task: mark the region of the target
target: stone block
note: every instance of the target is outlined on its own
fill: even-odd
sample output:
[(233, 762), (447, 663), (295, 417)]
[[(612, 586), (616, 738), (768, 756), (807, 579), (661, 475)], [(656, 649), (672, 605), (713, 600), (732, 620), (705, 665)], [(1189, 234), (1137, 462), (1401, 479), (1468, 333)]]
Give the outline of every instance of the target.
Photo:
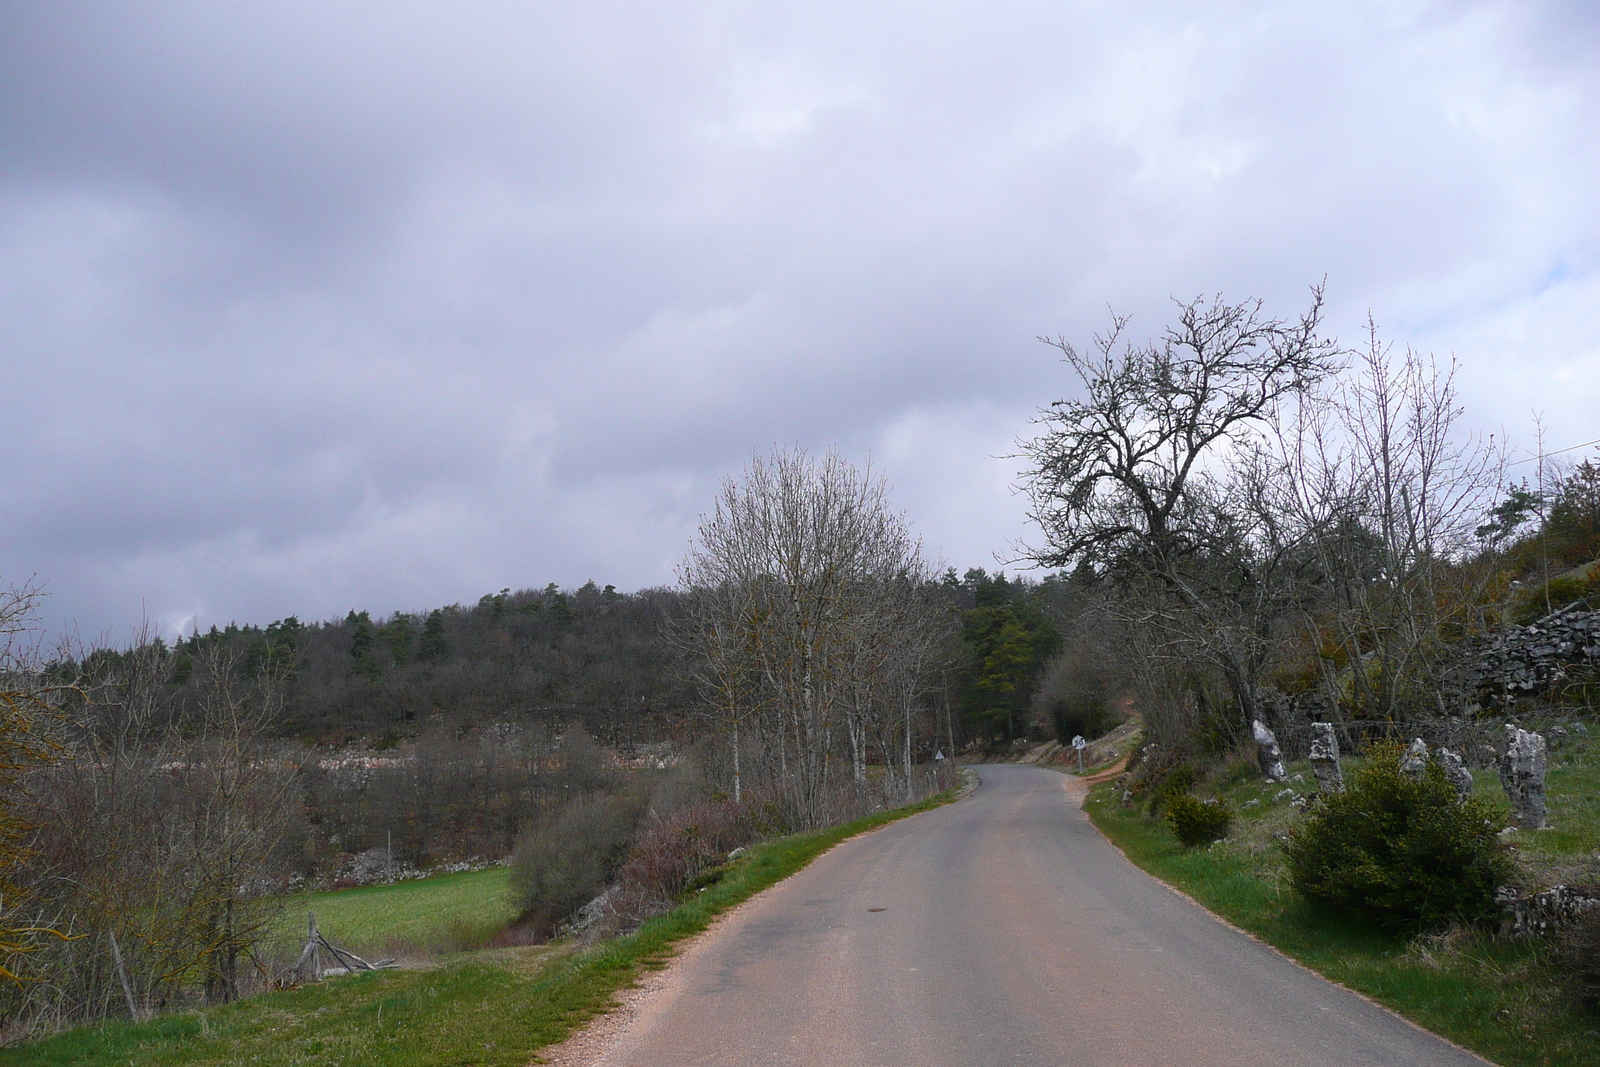
[(1329, 794), (1342, 792), (1344, 787), (1338, 742), (1334, 725), (1330, 723), (1311, 723), (1312, 737), (1310, 748), (1310, 760), (1320, 793)]
[(1252, 734), (1257, 746), (1258, 762), (1263, 776), (1267, 781), (1284, 782), (1287, 778), (1281, 749), (1273, 732), (1259, 720), (1253, 720), (1252, 725)]
[(1507, 739), (1506, 751), (1500, 762), (1499, 773), (1504, 790), (1519, 825), (1526, 829), (1540, 829), (1546, 825), (1548, 817), (1545, 794), (1546, 750), (1545, 739), (1539, 734), (1523, 730), (1513, 724), (1507, 724), (1505, 728)]

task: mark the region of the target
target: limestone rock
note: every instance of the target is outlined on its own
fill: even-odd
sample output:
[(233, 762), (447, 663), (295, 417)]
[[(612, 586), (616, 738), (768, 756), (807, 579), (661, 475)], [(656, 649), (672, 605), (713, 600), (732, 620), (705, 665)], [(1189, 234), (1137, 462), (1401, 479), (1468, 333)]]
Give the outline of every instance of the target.
[(331, 882), (337, 888), (383, 884), (426, 877), (426, 873), (403, 859), (392, 861), (385, 847), (377, 847), (346, 858), (336, 868)]
[(1422, 738), (1416, 738), (1407, 749), (1401, 761), (1400, 770), (1411, 778), (1420, 778), (1425, 771), (1429, 760), (1429, 750)]
[(1287, 777), (1281, 749), (1273, 732), (1259, 720), (1253, 720), (1252, 725), (1252, 734), (1257, 746), (1258, 762), (1264, 778), (1268, 781), (1285, 781)]
[(1546, 749), (1545, 739), (1539, 734), (1523, 730), (1513, 724), (1506, 724), (1507, 749), (1500, 762), (1499, 772), (1503, 787), (1519, 824), (1526, 829), (1542, 829), (1548, 820), (1545, 793)]
[(1312, 737), (1310, 748), (1310, 760), (1320, 793), (1329, 794), (1343, 792), (1344, 786), (1337, 737), (1333, 723), (1311, 723)]
[(1588, 911), (1600, 907), (1600, 900), (1585, 893), (1563, 885), (1557, 885), (1525, 898), (1509, 887), (1502, 888), (1496, 896), (1505, 917), (1504, 930), (1514, 937), (1543, 937)]
[(1441, 747), (1435, 750), (1432, 757), (1442, 768), (1446, 776), (1455, 787), (1459, 801), (1464, 802), (1471, 794), (1473, 787), (1473, 778), (1461, 757), (1449, 749)]
[(1580, 601), (1525, 626), (1511, 626), (1472, 643), (1467, 663), (1463, 664), (1463, 680), (1467, 687), (1476, 691), (1481, 702), (1488, 707), (1507, 707), (1521, 696), (1539, 694), (1570, 680), (1575, 675), (1592, 675), (1600, 665), (1600, 611), (1585, 610)]

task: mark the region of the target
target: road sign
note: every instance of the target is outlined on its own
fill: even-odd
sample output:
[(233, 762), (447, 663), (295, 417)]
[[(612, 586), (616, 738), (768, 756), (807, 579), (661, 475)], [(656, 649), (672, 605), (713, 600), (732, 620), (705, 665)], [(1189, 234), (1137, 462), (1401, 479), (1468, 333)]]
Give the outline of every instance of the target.
[(1076, 750), (1077, 756), (1078, 770), (1080, 774), (1083, 772), (1083, 751), (1086, 746), (1086, 742), (1082, 735), (1075, 735), (1072, 741), (1072, 747)]

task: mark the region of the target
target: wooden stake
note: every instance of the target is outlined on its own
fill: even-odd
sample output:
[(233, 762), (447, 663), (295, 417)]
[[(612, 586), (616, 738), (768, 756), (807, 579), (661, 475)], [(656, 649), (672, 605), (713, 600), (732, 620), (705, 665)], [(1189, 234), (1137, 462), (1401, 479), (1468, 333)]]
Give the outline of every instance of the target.
[(313, 979), (320, 978), (319, 944), (320, 940), (314, 913), (308, 911), (308, 940), (292, 972), (297, 976), (305, 970), (308, 962), (310, 963), (310, 974)]

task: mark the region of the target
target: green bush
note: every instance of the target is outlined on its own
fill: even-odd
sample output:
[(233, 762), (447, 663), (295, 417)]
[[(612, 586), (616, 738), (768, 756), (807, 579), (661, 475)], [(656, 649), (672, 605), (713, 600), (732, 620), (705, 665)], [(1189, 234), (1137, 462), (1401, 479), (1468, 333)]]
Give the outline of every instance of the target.
[(1186, 792), (1169, 798), (1166, 807), (1166, 818), (1173, 832), (1185, 847), (1198, 847), (1226, 837), (1234, 819), (1234, 813), (1225, 803), (1214, 799), (1201, 800)]
[(1145, 784), (1149, 797), (1149, 811), (1151, 816), (1164, 809), (1174, 798), (1188, 794), (1198, 782), (1200, 777), (1198, 770), (1191, 763), (1179, 762), (1164, 771), (1153, 769)]
[(537, 934), (546, 934), (607, 888), (626, 859), (647, 804), (647, 797), (637, 793), (598, 794), (573, 800), (544, 817), (518, 843), (511, 866), (511, 887), (520, 913), (519, 922)]
[(1286, 846), (1291, 884), (1305, 899), (1367, 916), (1389, 929), (1435, 929), (1451, 922), (1480, 923), (1496, 914), (1495, 891), (1512, 877), (1512, 865), (1492, 826), (1488, 809), (1476, 799), (1458, 802), (1454, 787), (1437, 764), (1430, 762), (1424, 774), (1415, 780), (1399, 770), (1402, 750), (1396, 743), (1376, 746), (1365, 765), (1350, 775), (1344, 792), (1323, 796), (1289, 835)]
[(1511, 617), (1513, 622), (1520, 625), (1526, 625), (1534, 622), (1551, 612), (1581, 601), (1588, 602), (1600, 597), (1600, 567), (1592, 566), (1581, 573), (1557, 576), (1544, 583), (1525, 592), (1520, 605), (1513, 610)]

